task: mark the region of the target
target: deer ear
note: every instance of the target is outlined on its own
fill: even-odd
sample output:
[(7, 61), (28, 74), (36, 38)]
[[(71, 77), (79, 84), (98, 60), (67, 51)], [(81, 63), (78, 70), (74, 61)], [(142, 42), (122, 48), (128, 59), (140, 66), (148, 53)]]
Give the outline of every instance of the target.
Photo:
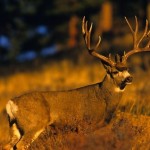
[(103, 65), (106, 70), (107, 73), (110, 73), (111, 71), (111, 66), (103, 62), (102, 63)]

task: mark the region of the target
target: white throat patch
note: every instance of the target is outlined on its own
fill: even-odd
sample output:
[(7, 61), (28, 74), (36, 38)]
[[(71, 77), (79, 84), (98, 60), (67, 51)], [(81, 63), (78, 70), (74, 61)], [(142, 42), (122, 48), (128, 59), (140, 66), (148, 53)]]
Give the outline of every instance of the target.
[(122, 89), (122, 91), (119, 87), (115, 87), (114, 90), (116, 92), (124, 92), (125, 89)]

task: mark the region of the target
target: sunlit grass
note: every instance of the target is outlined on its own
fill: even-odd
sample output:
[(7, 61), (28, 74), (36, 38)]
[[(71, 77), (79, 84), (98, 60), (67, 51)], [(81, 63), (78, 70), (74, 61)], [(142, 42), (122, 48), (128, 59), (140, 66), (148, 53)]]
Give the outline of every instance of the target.
[(0, 101), (1, 105), (0, 106), (0, 110), (2, 110), (3, 109), (5, 104), (11, 97), (19, 95), (30, 91), (41, 90), (50, 90), (54, 91), (59, 90), (65, 90), (72, 89), (90, 84), (97, 82), (101, 80), (104, 74), (104, 70), (100, 65), (96, 64), (85, 65), (85, 64), (76, 65), (71, 62), (72, 61), (63, 60), (56, 63), (51, 62), (43, 66), (41, 70), (34, 71), (30, 72), (19, 72), (11, 75), (7, 77), (4, 77), (0, 79)]
[[(35, 69), (32, 71), (22, 72), (18, 72), (5, 77), (0, 77), (0, 113), (5, 107), (5, 105), (8, 100), (15, 96), (17, 96), (30, 91), (45, 90), (52, 90), (52, 91), (73, 89), (102, 81), (105, 74), (105, 70), (102, 65), (98, 61), (94, 62), (90, 59), (90, 63), (88, 62), (81, 61), (77, 63), (74, 63), (70, 60), (60, 60), (55, 62), (51, 61), (47, 63), (40, 69)], [(133, 84), (127, 86), (123, 97), (120, 101), (119, 107), (117, 108), (116, 112), (122, 111), (127, 112), (131, 114), (136, 114), (137, 116), (144, 115), (150, 115), (150, 96), (149, 94), (150, 84), (149, 80), (150, 72), (146, 71), (145, 73), (142, 69), (138, 69), (138, 71), (132, 73), (134, 78)], [(1, 133), (0, 138), (0, 142), (7, 140), (8, 133), (4, 132), (6, 123), (8, 123), (6, 119), (2, 119), (7, 116), (3, 116), (0, 118), (4, 127), (1, 125), (0, 131)], [(3, 138), (6, 133), (5, 139)]]
[[(96, 62), (86, 63), (75, 64), (69, 60), (64, 60), (56, 62), (51, 62), (44, 65), (41, 69), (42, 70), (36, 70), (29, 72), (19, 72), (11, 75), (7, 77), (4, 77), (0, 79), (0, 111), (3, 109), (7, 101), (13, 97), (30, 91), (41, 90), (50, 90), (54, 91), (61, 90), (65, 90), (77, 88), (83, 86), (102, 81), (103, 78), (105, 74), (105, 70), (101, 64)], [(150, 114), (150, 109), (149, 111), (150, 104), (149, 102), (150, 98), (149, 93), (150, 86), (149, 77), (149, 73), (141, 70), (138, 71), (133, 74), (134, 78), (133, 83), (132, 85), (128, 85), (124, 93), (124, 95), (120, 103), (121, 109), (125, 111), (130, 112), (147, 115)]]

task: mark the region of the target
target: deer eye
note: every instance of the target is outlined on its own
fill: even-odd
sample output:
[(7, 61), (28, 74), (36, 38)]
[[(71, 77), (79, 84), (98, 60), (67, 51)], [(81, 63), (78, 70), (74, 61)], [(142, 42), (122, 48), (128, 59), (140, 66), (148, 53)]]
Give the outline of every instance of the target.
[(111, 73), (115, 74), (118, 74), (118, 71), (114, 71)]

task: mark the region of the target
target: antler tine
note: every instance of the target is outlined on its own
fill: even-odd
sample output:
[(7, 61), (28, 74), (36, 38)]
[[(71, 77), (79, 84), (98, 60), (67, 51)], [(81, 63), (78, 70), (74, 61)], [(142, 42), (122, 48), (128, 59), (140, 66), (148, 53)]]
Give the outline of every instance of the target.
[[(146, 48), (150, 48), (150, 39), (149, 41), (146, 46)], [(149, 37), (150, 38), (149, 33), (150, 35), (150, 29), (147, 33), (147, 37)]]
[(140, 39), (138, 43), (138, 47), (139, 45), (143, 39), (145, 36), (146, 38), (146, 36), (148, 33), (148, 20), (146, 18), (146, 23), (144, 32)]
[(133, 43), (134, 45), (132, 50), (125, 54), (124, 55), (123, 57), (125, 62), (129, 56), (135, 53), (147, 51), (150, 51), (150, 38), (146, 46), (142, 48), (139, 47), (140, 44), (144, 38), (144, 37), (148, 36), (149, 39), (150, 30), (149, 32), (148, 29), (148, 20), (146, 20), (146, 24), (145, 27), (144, 32), (138, 41), (138, 38), (137, 40), (138, 28), (138, 21), (136, 15), (135, 18), (135, 24), (136, 28), (135, 26), (135, 31), (134, 31), (129, 22), (127, 18), (125, 16), (125, 19), (130, 29), (133, 36)]
[[(91, 33), (93, 25), (93, 24), (92, 22), (88, 31), (88, 21), (85, 21), (85, 16), (83, 17), (82, 26), (82, 31), (85, 41), (87, 47), (90, 52), (92, 50), (90, 45)], [(99, 39), (97, 43), (95, 48), (93, 49), (97, 49), (100, 44), (101, 39), (99, 36)]]
[(114, 66), (115, 64), (111, 59), (104, 56), (96, 52), (95, 49), (96, 51), (99, 46), (101, 41), (101, 39), (100, 35), (97, 43), (94, 49), (93, 47), (92, 50), (90, 45), (91, 39), (91, 35), (93, 24), (92, 22), (88, 31), (88, 21), (85, 21), (85, 17), (84, 15), (82, 22), (82, 31), (86, 45), (88, 50), (91, 55), (96, 57), (100, 59), (102, 61), (106, 63), (111, 66)]
[(127, 18), (125, 16), (125, 19), (130, 29), (133, 36), (133, 47), (136, 48), (137, 48), (138, 44), (137, 46), (137, 39), (138, 27), (138, 23), (136, 15), (135, 18), (135, 32), (133, 29)]
[(150, 41), (149, 41), (146, 46), (146, 48), (150, 48)]
[(86, 32), (88, 33), (87, 36), (87, 42), (89, 50), (91, 49), (90, 42), (91, 34), (93, 23), (91, 23), (89, 31), (88, 30), (88, 21), (86, 21)]

